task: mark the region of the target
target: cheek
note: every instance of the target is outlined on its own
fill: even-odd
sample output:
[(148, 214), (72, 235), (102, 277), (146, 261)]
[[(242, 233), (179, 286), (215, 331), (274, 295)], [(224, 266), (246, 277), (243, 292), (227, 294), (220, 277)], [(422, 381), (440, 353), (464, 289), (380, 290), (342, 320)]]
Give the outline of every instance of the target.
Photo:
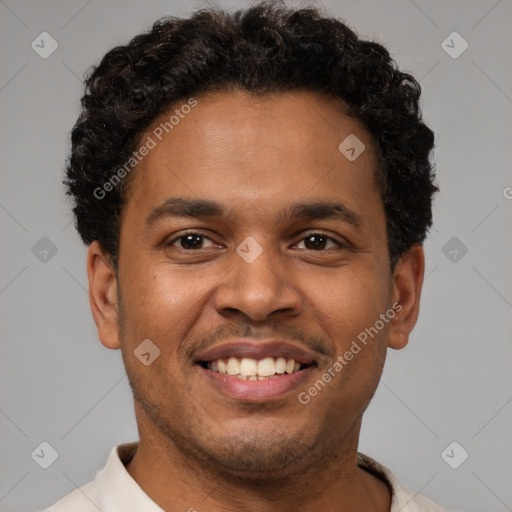
[(132, 339), (129, 343), (136, 343), (133, 338), (142, 339), (148, 338), (154, 341), (160, 347), (175, 347), (179, 345), (173, 341), (180, 340), (197, 320), (200, 311), (208, 297), (210, 284), (206, 276), (191, 273), (184, 269), (176, 268), (172, 269), (164, 264), (158, 264), (153, 266), (141, 264), (125, 271), (124, 279), (120, 279), (121, 283), (122, 310), (123, 326), (127, 336)]
[[(122, 303), (121, 348), (126, 369), (133, 387), (145, 396), (147, 401), (150, 396), (157, 397), (161, 392), (160, 385), (183, 386), (183, 371), (188, 363), (179, 349), (181, 341), (186, 338), (192, 326), (197, 322), (201, 301), (207, 291), (201, 288), (204, 284), (204, 280), (187, 278), (186, 272), (174, 269), (172, 272), (163, 265), (156, 265), (150, 270), (141, 266), (141, 271), (130, 270), (126, 272), (121, 291)], [(142, 353), (139, 347), (144, 340), (150, 340), (156, 349), (151, 345), (143, 352), (158, 353), (157, 357), (147, 366), (137, 358), (137, 353)], [(126, 275), (137, 276), (137, 279), (126, 279)]]
[(322, 370), (331, 376), (332, 390), (340, 394), (341, 403), (363, 403), (374, 393), (386, 356), (389, 324), (380, 320), (380, 315), (385, 313), (388, 309), (389, 282), (371, 270), (347, 268), (335, 278), (331, 277), (317, 282), (316, 286), (309, 296), (315, 320), (333, 341), (334, 359)]
[(303, 274), (304, 278), (303, 282), (305, 293), (310, 307), (318, 322), (328, 330), (334, 340), (339, 344), (341, 349), (362, 331), (366, 328), (374, 325), (380, 315), (388, 309), (389, 297), (389, 282), (382, 278), (382, 274), (377, 272), (373, 269), (359, 265), (340, 269), (336, 272), (315, 273), (308, 276)]

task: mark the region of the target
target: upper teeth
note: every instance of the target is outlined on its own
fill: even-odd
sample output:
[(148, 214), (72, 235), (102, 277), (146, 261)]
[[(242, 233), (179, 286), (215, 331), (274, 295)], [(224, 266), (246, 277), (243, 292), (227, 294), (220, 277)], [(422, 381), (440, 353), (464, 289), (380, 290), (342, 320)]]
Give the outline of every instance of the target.
[(258, 377), (269, 377), (278, 374), (282, 374), (286, 373), (290, 374), (296, 372), (300, 369), (300, 363), (292, 359), (286, 359), (282, 357), (268, 357), (258, 360), (251, 358), (245, 358), (239, 359), (235, 357), (230, 357), (227, 361), (222, 359), (215, 360), (208, 363), (208, 368), (214, 371), (234, 376), (238, 375), (243, 378), (254, 377), (254, 381)]

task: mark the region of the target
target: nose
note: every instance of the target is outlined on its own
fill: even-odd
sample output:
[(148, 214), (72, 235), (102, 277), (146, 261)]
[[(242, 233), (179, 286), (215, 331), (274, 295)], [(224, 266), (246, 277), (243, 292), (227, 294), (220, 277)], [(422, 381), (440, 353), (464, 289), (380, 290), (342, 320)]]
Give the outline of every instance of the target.
[(214, 298), (216, 310), (223, 316), (244, 315), (250, 319), (258, 322), (267, 319), (270, 315), (280, 313), (284, 315), (297, 316), (302, 312), (302, 300), (294, 285), (294, 275), (286, 265), (277, 251), (269, 247), (261, 246), (263, 250), (253, 261), (244, 258), (234, 251), (230, 263), (231, 269), (218, 285)]

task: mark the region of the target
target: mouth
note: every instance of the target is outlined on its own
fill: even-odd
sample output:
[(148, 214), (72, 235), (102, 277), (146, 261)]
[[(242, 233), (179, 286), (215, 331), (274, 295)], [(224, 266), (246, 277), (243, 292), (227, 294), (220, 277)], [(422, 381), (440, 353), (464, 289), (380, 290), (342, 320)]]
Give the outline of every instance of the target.
[(294, 390), (298, 388), (318, 365), (313, 353), (304, 348), (284, 341), (239, 340), (236, 342), (214, 347), (197, 355), (194, 362), (203, 376), (207, 378), (214, 388), (222, 394), (237, 401), (248, 402), (259, 402), (276, 400), (290, 394)]
[(240, 359), (236, 357), (230, 357), (228, 358), (219, 358), (212, 361), (200, 361), (198, 364), (204, 368), (224, 375), (229, 375), (241, 380), (259, 381), (282, 378), (284, 376), (294, 374), (313, 365), (314, 364), (301, 363), (292, 358), (278, 357), (266, 357), (259, 359), (245, 357)]

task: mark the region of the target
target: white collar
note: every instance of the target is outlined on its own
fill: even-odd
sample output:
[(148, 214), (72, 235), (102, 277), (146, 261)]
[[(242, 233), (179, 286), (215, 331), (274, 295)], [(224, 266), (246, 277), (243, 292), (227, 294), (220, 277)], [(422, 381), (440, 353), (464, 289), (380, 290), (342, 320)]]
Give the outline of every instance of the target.
[[(71, 509), (82, 511), (97, 510), (115, 512), (164, 512), (142, 489), (129, 473), (125, 466), (131, 459), (139, 446), (139, 442), (131, 442), (117, 445), (112, 449), (104, 468), (96, 473), (95, 480), (75, 490), (51, 507), (47, 512), (58, 512)], [(430, 500), (419, 494), (401, 487), (398, 481), (391, 471), (366, 455), (358, 453), (357, 458), (358, 466), (373, 474), (387, 483), (392, 493), (391, 512), (444, 512), (441, 508)]]

